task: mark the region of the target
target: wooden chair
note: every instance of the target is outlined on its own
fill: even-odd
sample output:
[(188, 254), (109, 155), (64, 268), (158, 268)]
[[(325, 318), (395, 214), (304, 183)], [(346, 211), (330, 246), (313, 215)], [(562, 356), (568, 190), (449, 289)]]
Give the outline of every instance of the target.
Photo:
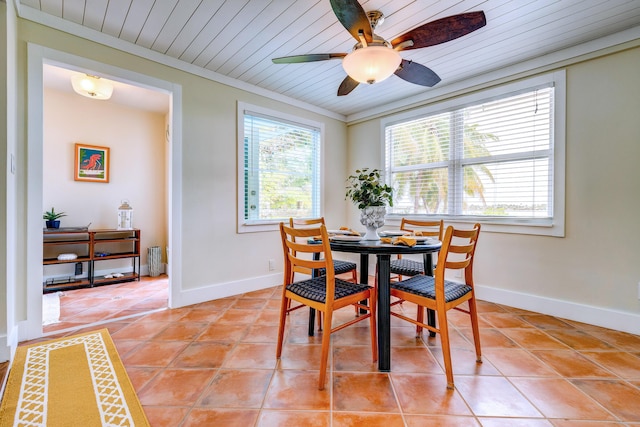
[[(355, 283), (358, 283), (357, 269), (357, 265), (353, 262), (333, 259), (334, 272), (337, 275), (351, 272), (351, 277), (348, 281)], [(292, 228), (305, 228), (322, 225), (325, 225), (324, 216), (319, 218), (309, 219), (299, 219), (289, 218), (289, 226)], [(294, 271), (309, 274), (311, 273), (303, 269)], [(317, 272), (321, 275), (326, 274), (325, 270), (322, 269)]]
[[(334, 273), (337, 275), (351, 272), (351, 278), (346, 280), (354, 283), (358, 283), (357, 266), (354, 262), (333, 259)], [(289, 218), (289, 226), (292, 228), (306, 228), (322, 224), (325, 225), (324, 217), (308, 219), (299, 219)], [(313, 273), (308, 269), (298, 267), (293, 271), (294, 275), (296, 272), (310, 275)], [(322, 331), (322, 316), (319, 312), (317, 318), (318, 326), (318, 330)], [(320, 269), (315, 272), (319, 275), (323, 275), (326, 274), (325, 269)], [(358, 312), (358, 307), (355, 307), (356, 315)], [(310, 328), (310, 335), (312, 332)]]
[[(442, 220), (425, 221), (402, 218), (401, 223), (400, 230), (415, 233), (420, 232), (422, 236), (433, 237), (441, 241), (443, 237), (444, 221)], [(395, 259), (390, 261), (390, 273), (398, 275), (398, 280), (402, 280), (402, 276), (414, 276), (420, 274), (425, 274), (423, 261), (417, 261), (404, 258), (400, 255)]]
[[(373, 362), (377, 361), (377, 344), (375, 304), (376, 300), (375, 289), (367, 285), (349, 282), (335, 278), (331, 249), (326, 227), (322, 224), (316, 228), (295, 229), (280, 223), (280, 230), (284, 256), (284, 276), (277, 347), (277, 358), (281, 357), (287, 314), (302, 307), (308, 306), (323, 314), (324, 331), (322, 341), (319, 382), (319, 389), (324, 390), (331, 334), (339, 330), (369, 318), (371, 346)], [(368, 312), (335, 327), (332, 324), (334, 311), (355, 304)], [(293, 281), (293, 271), (298, 268), (315, 269), (326, 269), (326, 274), (299, 281)], [(319, 244), (309, 244), (305, 241), (315, 236), (321, 236), (322, 240)], [(291, 307), (290, 301), (300, 304)], [(362, 304), (363, 300), (368, 300), (368, 305)]]
[[(400, 230), (413, 233), (420, 232), (422, 236), (433, 237), (441, 241), (443, 237), (444, 224), (444, 220), (433, 220), (427, 221), (404, 218), (404, 216), (401, 220)], [(402, 258), (402, 255), (398, 255), (397, 258), (390, 261), (390, 273), (396, 275), (392, 280), (398, 281), (402, 280), (404, 276), (412, 277), (420, 274), (425, 274), (424, 265), (424, 261), (418, 261), (410, 259)], [(429, 309), (429, 314), (430, 324), (435, 324), (435, 320), (433, 312)], [(436, 336), (432, 332), (431, 336)]]
[[(443, 240), (434, 277), (422, 275), (417, 275), (403, 281), (391, 283), (391, 295), (401, 299), (418, 305), (418, 315), (416, 320), (392, 311), (392, 315), (412, 323), (418, 326), (417, 335), (420, 336), (423, 327), (440, 335), (448, 388), (453, 389), (454, 385), (447, 317), (447, 310), (455, 309), (466, 313), (470, 315), (476, 354), (476, 362), (481, 363), (481, 350), (473, 278), (473, 262), (476, 245), (480, 230), (480, 224), (475, 224), (473, 230), (459, 230), (449, 226), (446, 230)], [(451, 270), (458, 269), (464, 270), (464, 284), (445, 280), (445, 273), (447, 269)], [(424, 308), (435, 310), (437, 314), (438, 328), (424, 323)], [(465, 302), (469, 303), (467, 309), (459, 306)]]

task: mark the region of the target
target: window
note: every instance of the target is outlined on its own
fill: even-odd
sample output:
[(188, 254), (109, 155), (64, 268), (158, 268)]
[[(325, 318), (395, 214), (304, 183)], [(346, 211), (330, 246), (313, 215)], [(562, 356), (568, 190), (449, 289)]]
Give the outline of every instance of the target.
[[(564, 201), (558, 201), (563, 198), (564, 173), (563, 169), (564, 143), (558, 132), (557, 96), (565, 96), (555, 79), (539, 78), (451, 101), (399, 120), (388, 120), (383, 124), (385, 143), (385, 177), (394, 189), (394, 207), (390, 210), (391, 216), (434, 216), (447, 218), (452, 221), (480, 221), (484, 223), (522, 225), (555, 228), (552, 232), (538, 231), (532, 233), (558, 235), (563, 234)], [(562, 162), (560, 169), (555, 167), (558, 153)]]
[(320, 157), (323, 125), (258, 107), (239, 103), (238, 150), (239, 168), (239, 190), (238, 201), (239, 223), (238, 232), (274, 230), (279, 222), (288, 221), (289, 217), (320, 217)]

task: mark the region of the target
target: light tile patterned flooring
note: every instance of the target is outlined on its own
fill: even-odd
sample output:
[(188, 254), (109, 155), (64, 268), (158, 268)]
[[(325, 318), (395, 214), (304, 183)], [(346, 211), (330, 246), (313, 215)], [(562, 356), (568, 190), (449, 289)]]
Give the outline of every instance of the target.
[[(454, 312), (450, 318), (456, 390), (446, 390), (439, 338), (415, 339), (414, 327), (396, 318), (392, 319), (392, 373), (379, 373), (371, 360), (367, 322), (363, 322), (334, 334), (326, 390), (316, 390), (321, 333), (307, 337), (307, 310), (291, 313), (282, 360), (275, 359), (280, 288), (270, 288), (261, 291), (107, 323), (109, 329), (152, 426), (160, 426), (424, 426), (528, 426), (585, 427), (640, 426), (640, 337), (486, 302), (479, 301), (483, 363), (476, 365), (467, 316)], [(121, 300), (138, 291), (136, 308), (121, 303), (120, 311), (129, 314), (142, 307), (156, 307), (164, 279), (99, 288), (101, 293), (85, 299), (91, 314), (82, 311), (69, 291), (63, 299), (63, 312), (85, 320), (101, 316), (97, 298)], [(343, 319), (354, 315), (352, 307), (339, 312)], [(410, 303), (395, 308), (413, 314)]]

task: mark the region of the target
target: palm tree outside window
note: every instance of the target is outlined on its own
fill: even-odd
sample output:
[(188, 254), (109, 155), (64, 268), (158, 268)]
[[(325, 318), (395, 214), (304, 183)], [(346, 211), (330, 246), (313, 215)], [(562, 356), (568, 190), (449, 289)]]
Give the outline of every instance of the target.
[(454, 218), (513, 218), (519, 220), (553, 218), (553, 140), (554, 86), (534, 88), (399, 121), (385, 125), (385, 177), (394, 189), (394, 205), (390, 214), (399, 216), (422, 215)]

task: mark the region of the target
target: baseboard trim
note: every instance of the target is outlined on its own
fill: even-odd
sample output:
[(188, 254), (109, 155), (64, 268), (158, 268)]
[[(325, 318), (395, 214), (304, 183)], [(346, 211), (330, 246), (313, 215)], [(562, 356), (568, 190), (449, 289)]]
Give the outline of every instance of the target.
[(8, 361), (13, 359), (14, 354), (18, 345), (18, 327), (14, 327), (5, 335), (0, 335), (0, 362)]
[(204, 302), (212, 300), (264, 289), (282, 284), (282, 273), (275, 274), (250, 278), (232, 282), (218, 283), (194, 289), (182, 290), (179, 293), (179, 301), (173, 301), (173, 307), (181, 307)]
[(5, 362), (10, 360), (11, 352), (11, 348), (9, 342), (9, 340), (6, 334), (2, 334), (1, 336), (0, 334), (0, 362)]
[[(640, 315), (636, 314), (571, 302), (525, 293), (502, 289), (481, 285), (476, 285), (476, 294), (479, 299), (521, 309), (611, 329), (640, 335)], [(213, 284), (195, 289), (184, 290), (180, 292), (180, 301), (173, 307), (180, 307), (245, 293), (280, 285), (282, 281), (282, 273), (251, 278), (238, 281)]]
[(640, 315), (631, 313), (614, 310), (545, 297), (541, 296), (480, 285), (476, 285), (476, 294), (478, 299), (544, 314), (588, 324), (630, 333), (640, 336)]

